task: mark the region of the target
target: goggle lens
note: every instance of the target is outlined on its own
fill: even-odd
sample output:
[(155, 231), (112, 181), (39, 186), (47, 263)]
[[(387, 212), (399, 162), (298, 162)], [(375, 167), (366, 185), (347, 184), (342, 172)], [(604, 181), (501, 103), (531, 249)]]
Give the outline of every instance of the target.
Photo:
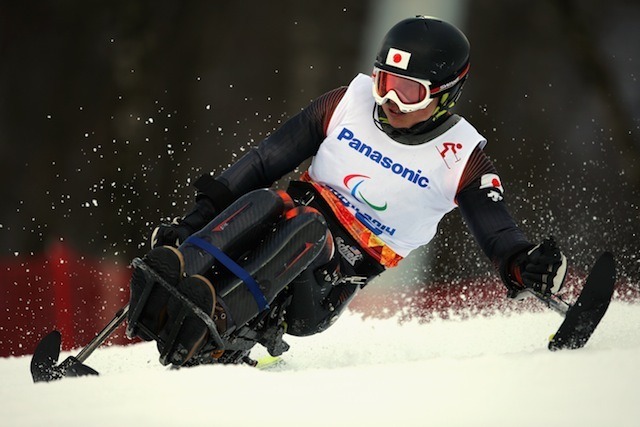
[(408, 104), (416, 104), (420, 103), (429, 97), (429, 90), (424, 84), (415, 80), (386, 72), (382, 70), (377, 70), (377, 85), (376, 85), (378, 96), (384, 97), (392, 90), (396, 93), (401, 102)]

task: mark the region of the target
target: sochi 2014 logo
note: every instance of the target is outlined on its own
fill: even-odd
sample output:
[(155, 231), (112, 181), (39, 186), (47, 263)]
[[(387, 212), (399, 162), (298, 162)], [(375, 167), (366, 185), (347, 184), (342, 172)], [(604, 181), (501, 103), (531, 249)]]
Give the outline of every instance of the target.
[(369, 181), (370, 177), (365, 175), (357, 174), (352, 174), (345, 176), (343, 181), (344, 185), (349, 189), (352, 196), (359, 202), (367, 205), (371, 208), (377, 211), (383, 211), (387, 209), (387, 201), (381, 204), (377, 203), (374, 203), (366, 198), (362, 193), (362, 187), (366, 186), (365, 182)]

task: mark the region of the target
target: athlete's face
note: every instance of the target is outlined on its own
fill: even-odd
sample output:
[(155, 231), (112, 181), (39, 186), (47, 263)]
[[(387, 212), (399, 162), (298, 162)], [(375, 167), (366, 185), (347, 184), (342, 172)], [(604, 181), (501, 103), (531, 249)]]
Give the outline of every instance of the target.
[(439, 102), (439, 98), (434, 98), (426, 108), (408, 113), (402, 113), (396, 103), (390, 100), (386, 102), (381, 106), (391, 126), (398, 129), (403, 128), (409, 128), (417, 124), (430, 118), (434, 113)]

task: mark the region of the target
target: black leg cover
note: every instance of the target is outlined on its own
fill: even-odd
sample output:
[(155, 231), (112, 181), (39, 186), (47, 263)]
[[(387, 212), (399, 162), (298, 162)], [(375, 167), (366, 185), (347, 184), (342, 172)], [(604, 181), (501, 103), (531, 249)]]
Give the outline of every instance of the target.
[[(219, 249), (231, 258), (236, 258), (249, 248), (253, 247), (273, 226), (282, 216), (284, 212), (293, 207), (293, 203), (286, 193), (263, 189), (250, 192), (237, 200), (201, 230), (192, 236), (203, 240)], [(187, 240), (178, 248), (183, 255), (185, 262), (185, 275), (206, 274), (215, 262), (215, 258), (204, 250)]]
[[(304, 270), (310, 265), (323, 250), (327, 244), (329, 233), (322, 215), (314, 209), (305, 207), (299, 207), (290, 211), (284, 220), (277, 224), (274, 232), (268, 235), (264, 242), (255, 249), (243, 260), (239, 263), (257, 282), (268, 304), (273, 302), (274, 298)], [(226, 280), (216, 284), (219, 298), (224, 301), (228, 314), (236, 327), (243, 325), (258, 314), (260, 310), (257, 301), (246, 285), (238, 277), (231, 277)]]

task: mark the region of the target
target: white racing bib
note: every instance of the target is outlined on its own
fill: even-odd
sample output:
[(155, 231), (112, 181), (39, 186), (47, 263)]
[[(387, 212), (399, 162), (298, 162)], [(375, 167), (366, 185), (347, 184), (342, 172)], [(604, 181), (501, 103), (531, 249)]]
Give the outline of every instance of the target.
[(407, 145), (394, 141), (378, 128), (372, 118), (374, 100), (371, 92), (372, 78), (361, 73), (352, 81), (332, 117), (327, 130), (327, 137), (320, 147), (309, 169), (309, 175), (313, 181), (329, 189), (355, 218), (400, 256), (405, 257), (412, 250), (429, 242), (436, 233), (437, 225), (444, 215), (456, 207), (454, 200), (462, 174), (470, 155), (478, 144), (484, 144), (485, 140), (466, 120), (462, 119), (442, 134), (428, 142), (418, 145)]

